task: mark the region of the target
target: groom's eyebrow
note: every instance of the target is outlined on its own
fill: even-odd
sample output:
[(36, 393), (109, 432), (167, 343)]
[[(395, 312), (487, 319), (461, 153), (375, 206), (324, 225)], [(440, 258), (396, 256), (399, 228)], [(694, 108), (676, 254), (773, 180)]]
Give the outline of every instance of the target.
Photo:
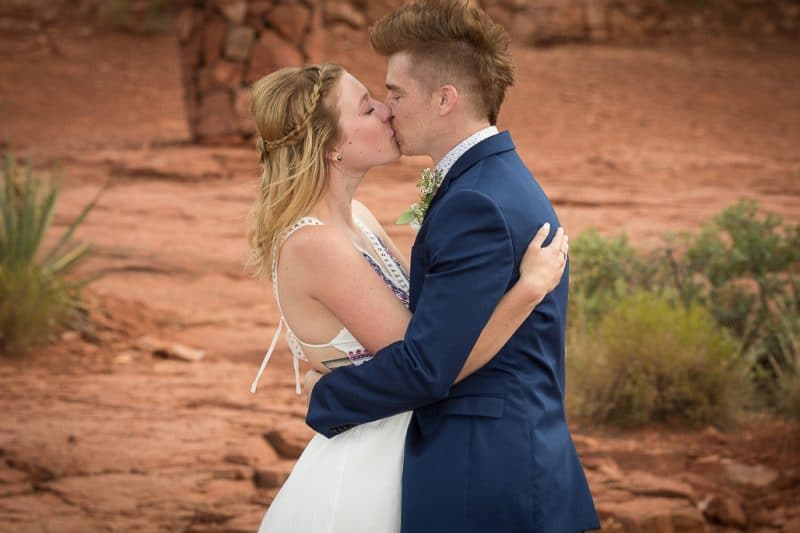
[(402, 92), (400, 88), (399, 87), (395, 85), (390, 83), (386, 83), (385, 85), (388, 90), (391, 91), (398, 92)]

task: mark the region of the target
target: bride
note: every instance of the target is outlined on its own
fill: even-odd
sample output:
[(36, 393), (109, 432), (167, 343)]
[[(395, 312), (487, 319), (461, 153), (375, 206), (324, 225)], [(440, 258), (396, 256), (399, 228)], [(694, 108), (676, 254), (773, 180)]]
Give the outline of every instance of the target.
[[(315, 371), (327, 373), (342, 365), (360, 365), (381, 348), (403, 338), (411, 316), (408, 307), (408, 263), (369, 210), (352, 197), (370, 168), (396, 160), (400, 155), (387, 106), (372, 97), (361, 82), (337, 65), (319, 65), (278, 70), (253, 85), (251, 109), (257, 128), (257, 148), (264, 169), (251, 215), (250, 261), (262, 280), (271, 280), (281, 315), (280, 324), (252, 387), (253, 393), (284, 325), (293, 356), (297, 394), (302, 393), (298, 360), (306, 361)], [(356, 427), (330, 439), (318, 434), (310, 442), (262, 520), (259, 532), (296, 532), (387, 533), (400, 531), (401, 477), (405, 436), (411, 413), (407, 412)], [(560, 227), (549, 246), (541, 246), (551, 230), (546, 224), (535, 236), (520, 264), (520, 280), (501, 300), (468, 357), (457, 382), (479, 369), (497, 353), (545, 295), (557, 285), (564, 271), (568, 240)]]

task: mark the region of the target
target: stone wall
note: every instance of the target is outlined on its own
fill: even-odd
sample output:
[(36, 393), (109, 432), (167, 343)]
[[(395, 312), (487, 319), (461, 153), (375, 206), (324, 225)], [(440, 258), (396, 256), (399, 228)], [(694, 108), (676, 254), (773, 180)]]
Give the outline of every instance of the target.
[[(187, 107), (195, 140), (221, 142), (237, 141), (252, 135), (252, 126), (248, 116), (248, 86), (258, 78), (278, 68), (324, 60), (329, 39), (346, 39), (349, 32), (365, 32), (370, 23), (403, 2), (399, 0), (185, 0), (177, 16), (176, 25), (181, 48)], [(552, 45), (562, 43), (646, 44), (666, 39), (681, 40), (700, 35), (733, 33), (750, 37), (781, 34), (790, 38), (800, 38), (800, 0), (473, 0), (506, 27), (517, 45)]]
[(240, 139), (252, 134), (252, 124), (248, 117), (249, 93), (247, 87), (262, 76), (276, 69), (321, 61), (325, 56), (326, 40), (331, 37), (330, 28), (343, 26), (353, 31), (365, 32), (369, 23), (390, 10), (398, 1), (388, 0), (356, 3), (345, 0), (208, 0), (194, 3), (182, 9), (177, 16), (176, 25), (181, 49), (187, 109), (193, 134), (196, 140), (229, 141)]
[(496, 20), (504, 25), (516, 41), (534, 45), (546, 45), (567, 42), (641, 44), (667, 38), (683, 40), (694, 34), (735, 34), (747, 36), (765, 36), (777, 34), (800, 38), (800, 1), (795, 0), (479, 0), (479, 4)]

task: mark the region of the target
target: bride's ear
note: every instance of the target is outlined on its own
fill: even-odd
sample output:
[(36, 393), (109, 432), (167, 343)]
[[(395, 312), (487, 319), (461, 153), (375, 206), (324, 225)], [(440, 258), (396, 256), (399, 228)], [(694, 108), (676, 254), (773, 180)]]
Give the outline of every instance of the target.
[(440, 86), (436, 94), (438, 111), (441, 117), (450, 113), (456, 105), (459, 97), (458, 90), (452, 85), (446, 85)]

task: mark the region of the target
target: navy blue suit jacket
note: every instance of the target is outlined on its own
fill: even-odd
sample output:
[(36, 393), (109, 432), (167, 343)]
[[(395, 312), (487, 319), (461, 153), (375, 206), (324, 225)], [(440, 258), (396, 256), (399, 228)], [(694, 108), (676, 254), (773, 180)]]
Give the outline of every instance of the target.
[(536, 230), (547, 221), (553, 229), (560, 226), (553, 207), (518, 155), (508, 132), (502, 132), (474, 146), (453, 165), (433, 200), (412, 249), (410, 293), (411, 321), (403, 339), (380, 350), (374, 359), (362, 365), (340, 368), (319, 380), (312, 393), (307, 418), (308, 425), (329, 438), (356, 425), (414, 409), (406, 441), (403, 478), (402, 529), (404, 533), (526, 532), (567, 533), (600, 528), (591, 494), (568, 429), (564, 409), (565, 372), (564, 343), (567, 307), (568, 271), (554, 291), (546, 297), (490, 363), (457, 385), (453, 384), (475, 342), (503, 294), (517, 281), (519, 263)]

